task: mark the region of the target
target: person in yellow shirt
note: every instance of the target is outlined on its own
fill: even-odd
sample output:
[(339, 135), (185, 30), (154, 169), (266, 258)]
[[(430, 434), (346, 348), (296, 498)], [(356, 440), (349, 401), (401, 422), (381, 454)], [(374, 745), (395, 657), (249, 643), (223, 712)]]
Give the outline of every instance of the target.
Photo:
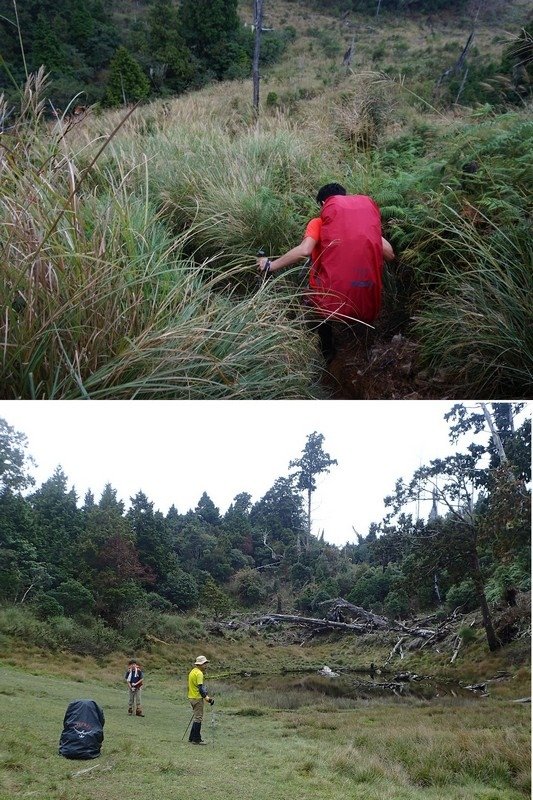
[(208, 702), (210, 705), (214, 705), (214, 699), (210, 697), (204, 684), (204, 672), (209, 659), (202, 655), (197, 657), (191, 670), (188, 677), (188, 696), (193, 712), (193, 721), (189, 737), (190, 744), (200, 745), (205, 743), (201, 738), (201, 726), (203, 718), (204, 702)]

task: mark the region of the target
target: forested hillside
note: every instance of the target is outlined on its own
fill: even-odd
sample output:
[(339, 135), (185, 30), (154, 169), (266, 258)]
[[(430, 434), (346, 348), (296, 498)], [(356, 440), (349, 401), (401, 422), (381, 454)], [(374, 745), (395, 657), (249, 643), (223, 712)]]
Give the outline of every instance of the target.
[[(75, 0), (67, 0), (59, 5), (45, 0), (0, 0), (0, 89), (16, 103), (18, 88), (42, 66), (49, 77), (48, 95), (51, 106), (60, 114), (76, 96), (81, 104), (119, 105), (193, 91), (210, 82), (250, 77), (252, 64), (254, 3), (235, 0), (138, 0), (134, 3), (90, 1), (81, 5)], [(458, 92), (470, 100), (497, 94), (482, 84), (489, 78), (507, 82), (509, 99), (515, 101), (530, 91), (531, 74), (523, 53), (518, 55), (505, 46), (528, 25), (527, 12), (521, 1), (427, 0), (343, 0), (339, 2), (266, 0), (263, 4), (264, 31), (262, 36), (260, 65), (263, 70), (289, 52), (314, 39), (322, 52), (322, 60), (342, 63), (346, 45), (351, 46), (350, 64), (358, 63), (361, 47), (372, 46), (371, 61), (375, 67), (389, 55), (392, 41), (397, 70), (408, 76), (424, 70), (409, 57), (411, 33), (426, 28), (431, 32), (431, 47), (424, 52), (423, 62), (431, 52), (435, 79), (439, 78), (438, 70), (449, 70), (446, 97)], [(454, 53), (458, 60), (470, 32), (478, 31), (477, 42), (462, 55), (462, 62), (453, 64)], [(498, 31), (492, 42), (479, 46), (485, 30), (493, 25)], [(464, 43), (452, 41), (461, 29), (464, 33)]]
[[(183, 512), (173, 506), (163, 515), (141, 490), (126, 507), (110, 484), (99, 497), (78, 498), (60, 466), (39, 488), (30, 486), (31, 444), (3, 420), (0, 424), (0, 536), (2, 624), (5, 633), (15, 634), (24, 611), (41, 621), (25, 627), (29, 639), (46, 648), (64, 647), (80, 653), (105, 653), (121, 645), (145, 646), (147, 633), (172, 642), (184, 612), (194, 611), (211, 619), (227, 618), (237, 612), (296, 612), (321, 615), (321, 602), (339, 597), (375, 613), (406, 621), (416, 614), (435, 614), (438, 620), (453, 611), (481, 611), (488, 649), (495, 650), (512, 639), (518, 629), (517, 597), (530, 589), (530, 492), (531, 424), (518, 405), (501, 403), (489, 408), (454, 406), (448, 417), (450, 441), (462, 443), (455, 455), (421, 466), (410, 480), (400, 480), (386, 503), (390, 513), (351, 543), (339, 548), (311, 534), (311, 500), (319, 474), (329, 472), (328, 480), (335, 480), (336, 462), (321, 434), (310, 433), (301, 452), (259, 501), (252, 502), (245, 485), (224, 514), (212, 503), (207, 486), (195, 508)], [(419, 518), (413, 507), (426, 497), (433, 497), (433, 509), (428, 519)], [(483, 432), (483, 444), (473, 444), (474, 434)]]
[[(76, 95), (86, 104), (98, 101), (109, 106), (175, 94), (198, 88), (209, 81), (244, 77), (250, 74), (252, 43), (251, 30), (245, 28), (239, 17), (237, 0), (218, 0), (206, 2), (163, 0), (141, 0), (135, 3), (90, 1), (84, 4), (70, 0), (59, 5), (38, 0), (1, 0), (0, 5), (0, 49), (3, 59), (0, 87), (15, 99), (17, 86), (42, 65), (50, 77), (50, 100), (57, 109), (63, 110)], [(272, 57), (281, 53), (286, 42), (285, 34), (269, 34), (265, 47)]]

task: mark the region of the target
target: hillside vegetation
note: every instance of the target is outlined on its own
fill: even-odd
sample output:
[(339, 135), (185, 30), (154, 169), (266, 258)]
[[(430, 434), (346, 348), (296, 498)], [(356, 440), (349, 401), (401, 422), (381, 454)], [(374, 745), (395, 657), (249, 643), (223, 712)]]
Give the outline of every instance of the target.
[[(298, 302), (303, 277), (298, 267), (263, 285), (255, 277), (254, 258), (259, 247), (274, 255), (299, 242), (305, 221), (316, 212), (313, 198), (319, 185), (339, 179), (350, 192), (371, 194), (381, 206), (385, 231), (399, 257), (386, 274), (385, 306), (376, 333), (384, 342), (399, 333), (413, 343), (416, 355), (405, 376), (413, 384), (422, 375), (421, 397), (528, 397), (532, 388), (530, 203), (532, 126), (529, 100), (530, 48), (524, 3), (489, 3), (479, 17), (467, 60), (455, 69), (472, 25), (466, 10), (422, 16), (385, 10), (381, 16), (327, 16), (304, 5), (277, 0), (266, 7), (265, 25), (293, 32), (283, 60), (262, 73), (260, 120), (253, 119), (250, 81), (221, 82), (178, 97), (102, 114), (96, 107), (78, 117), (50, 120), (46, 80), (42, 72), (30, 79), (20, 111), (2, 137), (2, 174), (5, 190), (0, 203), (0, 221), (6, 270), (2, 273), (2, 396), (6, 398), (308, 398), (328, 396), (320, 380), (320, 363)], [(342, 67), (342, 50), (354, 40), (352, 65)]]

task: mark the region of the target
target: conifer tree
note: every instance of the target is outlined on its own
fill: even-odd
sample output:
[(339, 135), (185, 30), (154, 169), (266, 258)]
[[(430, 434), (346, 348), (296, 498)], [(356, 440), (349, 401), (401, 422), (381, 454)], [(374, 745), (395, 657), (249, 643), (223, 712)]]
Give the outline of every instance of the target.
[(33, 459), (27, 452), (27, 437), (22, 433), (17, 431), (7, 423), (5, 419), (0, 418), (0, 493), (8, 488), (15, 491), (26, 488), (34, 482), (33, 478), (27, 472), (29, 466), (33, 463)]
[(242, 37), (242, 26), (237, 13), (238, 4), (237, 0), (183, 0), (179, 10), (183, 28), (183, 34), (187, 45), (199, 60), (205, 73), (219, 79), (226, 77), (230, 70), (244, 59), (248, 58), (245, 48), (241, 43)]
[(48, 563), (51, 571), (57, 579), (64, 579), (77, 557), (78, 540), (82, 530), (82, 514), (78, 508), (75, 490), (68, 488), (68, 480), (62, 468), (58, 466), (51, 477), (31, 495), (30, 501), (36, 516), (36, 525), (39, 532), (37, 544), (39, 559)]
[(121, 46), (117, 51), (111, 63), (105, 98), (106, 104), (112, 106), (124, 105), (145, 99), (149, 93), (149, 83), (148, 79), (137, 62), (130, 54), (126, 48)]
[(61, 42), (55, 31), (50, 24), (50, 20), (41, 13), (38, 16), (34, 26), (33, 48), (32, 57), (31, 70), (36, 71), (40, 66), (44, 65), (46, 73), (57, 73), (65, 68), (67, 59)]
[(185, 43), (181, 30), (180, 18), (177, 10), (171, 0), (154, 0), (148, 14), (149, 30), (148, 45), (150, 77), (156, 89), (160, 90), (165, 86), (176, 92), (182, 92), (192, 83), (194, 76), (194, 69), (192, 53)]
[(297, 468), (296, 476), (298, 488), (306, 492), (307, 496), (307, 531), (306, 548), (308, 547), (311, 533), (311, 502), (312, 494), (316, 489), (316, 476), (324, 472), (329, 472), (330, 466), (338, 464), (337, 460), (330, 457), (328, 453), (325, 453), (322, 446), (324, 439), (324, 435), (314, 432), (308, 436), (306, 444), (302, 452), (301, 457), (290, 462), (289, 468)]

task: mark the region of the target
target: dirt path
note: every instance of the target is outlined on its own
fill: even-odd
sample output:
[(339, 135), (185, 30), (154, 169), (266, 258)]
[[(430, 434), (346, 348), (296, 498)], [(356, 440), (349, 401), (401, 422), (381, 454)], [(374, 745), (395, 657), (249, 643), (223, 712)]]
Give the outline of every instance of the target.
[(335, 330), (337, 354), (324, 373), (323, 382), (334, 399), (446, 399), (446, 388), (438, 379), (432, 378), (420, 368), (416, 343), (398, 333), (391, 338), (381, 337), (378, 332), (373, 340), (368, 336), (345, 326)]

